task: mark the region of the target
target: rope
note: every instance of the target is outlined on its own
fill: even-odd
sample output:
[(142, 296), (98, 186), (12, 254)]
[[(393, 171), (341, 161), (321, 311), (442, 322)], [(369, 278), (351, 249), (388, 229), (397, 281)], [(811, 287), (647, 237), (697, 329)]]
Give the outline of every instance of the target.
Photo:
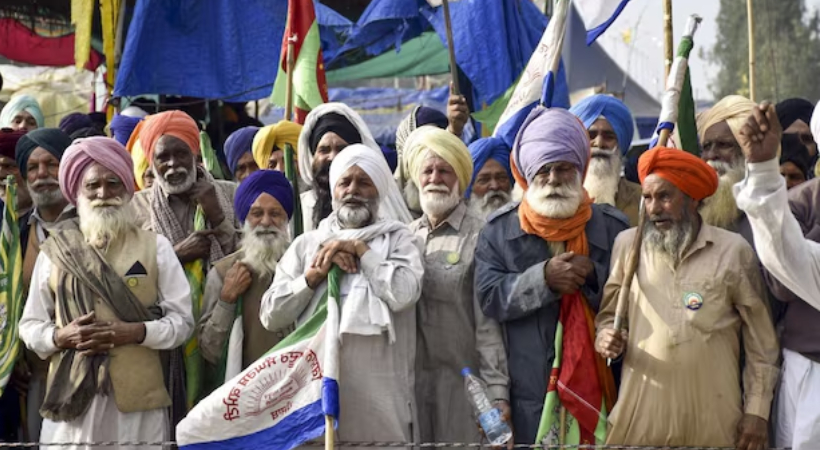
[[(616, 445), (542, 445), (518, 444), (513, 447), (519, 449), (559, 450), (566, 449), (593, 450), (734, 450), (734, 447), (707, 447), (685, 446), (638, 446)], [(336, 442), (334, 447), (347, 448), (353, 447), (372, 448), (423, 448), (428, 449), (451, 448), (471, 448), (482, 449), (492, 447), (485, 443), (426, 443), (384, 442)], [(40, 443), (28, 442), (6, 443), (0, 443), (0, 447), (9, 448), (28, 448), (42, 446), (54, 446), (58, 447), (79, 446), (97, 447), (106, 446), (172, 446), (178, 444), (173, 441), (166, 441), (154, 442), (142, 441), (130, 442), (103, 441), (99, 442), (76, 442)], [(324, 446), (324, 441), (313, 440), (306, 443), (300, 447)], [(772, 447), (767, 450), (791, 450), (791, 447)]]

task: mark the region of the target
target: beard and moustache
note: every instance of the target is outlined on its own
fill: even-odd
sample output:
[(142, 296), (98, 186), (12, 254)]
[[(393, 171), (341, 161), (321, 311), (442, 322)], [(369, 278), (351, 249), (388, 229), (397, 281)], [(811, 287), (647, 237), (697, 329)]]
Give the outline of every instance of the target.
[(669, 220), (669, 218), (663, 215), (653, 216), (648, 216), (643, 235), (643, 243), (649, 251), (665, 259), (673, 265), (673, 267), (677, 267), (686, 252), (694, 241), (695, 237), (696, 219), (690, 212), (689, 204), (687, 204), (684, 210), (683, 216), (679, 222), (673, 224), (671, 229), (664, 231), (657, 228), (655, 222), (659, 220)]
[(314, 171), (314, 175), (312, 183), (312, 188), (315, 194), (316, 202), (312, 214), (312, 220), (315, 228), (318, 224), (332, 213), (333, 209), (333, 202), (329, 184), (329, 171), (331, 163), (327, 162)]
[(431, 184), (424, 187), (423, 191), (420, 196), (421, 210), (429, 217), (440, 219), (444, 218), (459, 204), (461, 197), (458, 192), (458, 184), (451, 189), (444, 184)]
[[(194, 160), (190, 168), (179, 167), (170, 169), (163, 174), (160, 173), (155, 166), (153, 171), (155, 175), (155, 181), (166, 194), (173, 195), (184, 193), (191, 189), (196, 182), (197, 177), (196, 160)], [(171, 183), (166, 178), (176, 174), (181, 174), (185, 176), (183, 180), (175, 183)]]
[(615, 206), (617, 193), (621, 177), (622, 161), (619, 150), (616, 148), (611, 150), (601, 149), (593, 146), (587, 175), (584, 181), (583, 186), (596, 204), (608, 204)]
[[(38, 207), (47, 207), (56, 205), (64, 200), (64, 197), (60, 189), (58, 180), (54, 178), (49, 178), (45, 179), (39, 179), (34, 182), (28, 182), (27, 185), (33, 204)], [(41, 187), (49, 187), (49, 189), (45, 191), (38, 191), (35, 189)]]
[(502, 190), (491, 190), (486, 192), (483, 197), (477, 197), (474, 191), (471, 193), (469, 205), (470, 205), (470, 210), (476, 215), (486, 220), (492, 213), (511, 201), (511, 194)]
[(362, 228), (375, 222), (378, 216), (379, 201), (378, 198), (370, 199), (350, 194), (338, 200), (332, 200), (333, 210), (337, 211), (337, 216), (339, 223), (343, 229), (355, 229)]
[(546, 183), (535, 183), (527, 189), (524, 195), (530, 207), (538, 214), (545, 217), (553, 219), (566, 219), (572, 217), (577, 211), (583, 199), (583, 189), (581, 183), (581, 176), (579, 173), (574, 181), (556, 186), (552, 186)]
[(734, 231), (735, 224), (742, 214), (738, 208), (733, 193), (733, 186), (745, 178), (745, 170), (743, 158), (738, 158), (732, 164), (721, 161), (708, 161), (708, 164), (718, 172), (719, 178), (718, 188), (713, 195), (703, 200), (703, 206), (700, 212), (702, 219), (707, 224), (728, 230)]
[(243, 227), (243, 236), (240, 243), (240, 247), (244, 254), (242, 258), (242, 262), (249, 266), (254, 272), (262, 276), (270, 275), (274, 273), (278, 262), (290, 244), (290, 238), (286, 229), (273, 226), (258, 226), (252, 229), (247, 221)]
[(79, 218), (79, 227), (85, 238), (86, 242), (95, 247), (102, 248), (135, 226), (132, 211), (127, 203), (127, 199), (118, 198), (90, 200), (86, 197), (80, 196), (77, 201), (77, 210)]

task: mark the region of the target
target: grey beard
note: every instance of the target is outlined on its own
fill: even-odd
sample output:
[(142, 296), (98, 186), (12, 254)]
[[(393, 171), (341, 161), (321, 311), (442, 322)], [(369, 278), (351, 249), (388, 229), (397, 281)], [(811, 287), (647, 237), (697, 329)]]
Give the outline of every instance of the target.
[(596, 204), (608, 204), (615, 206), (617, 193), (620, 181), (620, 176), (622, 165), (622, 161), (619, 154), (613, 153), (606, 153), (607, 158), (599, 157), (592, 158), (589, 165), (589, 169), (583, 185)]
[(375, 222), (378, 216), (378, 210), (379, 206), (378, 199), (368, 200), (361, 198), (355, 198), (364, 204), (358, 204), (353, 202), (349, 202), (350, 196), (340, 200), (333, 199), (333, 208), (337, 213), (337, 218), (343, 229), (355, 229), (362, 228)]
[(402, 191), (404, 199), (410, 211), (420, 214), (422, 213), (422, 210), (419, 189), (412, 180), (407, 180)]
[(64, 197), (59, 187), (56, 187), (55, 189), (43, 192), (39, 192), (32, 189), (31, 183), (29, 183), (29, 191), (33, 204), (38, 207), (48, 207), (53, 206), (65, 201)]
[(471, 193), (469, 206), (472, 212), (479, 217), (486, 219), (494, 212), (511, 201), (511, 197), (510, 193), (503, 191), (489, 191), (482, 197), (477, 197), (475, 192)]
[(677, 223), (668, 231), (660, 231), (651, 220), (647, 220), (643, 235), (643, 242), (647, 250), (662, 257), (671, 263), (676, 268), (694, 240), (695, 220), (693, 216), (685, 212), (681, 221)]
[(196, 168), (196, 160), (191, 168), (187, 169), (187, 178), (180, 184), (170, 184), (165, 177), (169, 174), (161, 175), (155, 166), (153, 169), (155, 176), (155, 183), (158, 184), (165, 193), (170, 195), (181, 194), (190, 190), (196, 182), (197, 173)]
[(711, 196), (703, 200), (703, 206), (700, 212), (702, 218), (704, 222), (710, 225), (731, 231), (736, 231), (735, 226), (742, 213), (737, 207), (733, 192), (733, 186), (745, 178), (745, 168), (742, 161), (738, 164), (734, 164), (723, 173), (719, 178), (719, 183), (717, 191)]
[(290, 238), (287, 230), (273, 226), (269, 227), (265, 227), (259, 226), (254, 229), (246, 222), (243, 228), (243, 236), (240, 243), (240, 247), (244, 254), (241, 262), (246, 264), (256, 273), (263, 276), (275, 273), (276, 265), (290, 244)]

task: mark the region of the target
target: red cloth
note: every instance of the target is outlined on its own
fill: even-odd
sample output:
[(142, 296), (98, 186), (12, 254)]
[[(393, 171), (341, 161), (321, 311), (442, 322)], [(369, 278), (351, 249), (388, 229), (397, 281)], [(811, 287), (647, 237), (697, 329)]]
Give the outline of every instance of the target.
[(687, 195), (695, 200), (700, 201), (714, 194), (718, 187), (718, 176), (716, 171), (700, 158), (682, 150), (663, 147), (656, 147), (646, 152), (640, 157), (638, 165), (639, 178), (642, 184), (648, 175), (655, 174), (672, 183)]
[(200, 154), (200, 137), (198, 125), (193, 118), (183, 111), (172, 110), (149, 116), (133, 134), (129, 144), (138, 131), (137, 138), (140, 142), (144, 153), (149, 163), (153, 162), (155, 147), (158, 140), (165, 135), (170, 135), (178, 138), (186, 143), (194, 154)]
[(24, 130), (18, 130), (16, 131), (9, 128), (2, 128), (0, 131), (0, 155), (15, 160), (15, 150), (18, 140), (27, 132)]
[[(288, 19), (283, 37), (280, 61), (280, 74), (287, 74), (287, 66), (289, 38), (294, 37), (292, 58), (295, 64), (299, 57), (305, 38), (316, 21), (316, 16), (312, 0), (288, 0)], [(316, 57), (318, 61), (315, 74), (320, 93), (324, 102), (328, 103), (328, 87), (325, 73), (321, 48), (320, 48)], [(309, 110), (303, 109), (305, 105), (294, 104), (294, 121), (303, 126)]]
[[(49, 37), (41, 36), (19, 21), (11, 18), (0, 18), (0, 54), (10, 60), (34, 65), (51, 66), (69, 66), (75, 63), (74, 55), (75, 39), (73, 33), (58, 37)], [(103, 56), (92, 48), (86, 68), (93, 71), (103, 62)]]

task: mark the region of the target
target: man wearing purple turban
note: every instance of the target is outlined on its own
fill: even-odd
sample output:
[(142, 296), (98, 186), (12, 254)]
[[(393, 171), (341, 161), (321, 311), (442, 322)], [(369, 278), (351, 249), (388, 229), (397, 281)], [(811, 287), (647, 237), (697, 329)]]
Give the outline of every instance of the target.
[[(287, 336), (292, 329), (290, 325), (270, 332), (262, 326), (259, 312), (263, 294), (271, 285), (277, 264), (290, 243), (288, 224), (293, 212), (293, 188), (282, 172), (270, 170), (259, 170), (246, 177), (237, 189), (234, 201), (234, 209), (244, 228), (239, 250), (216, 263), (208, 274), (203, 299), (203, 315), (197, 326), (200, 348), (204, 359), (225, 372), (224, 380), (229, 380), (263, 355)], [(243, 336), (242, 340), (234, 339), (234, 335)], [(228, 353), (222, 352), (228, 342)], [(236, 326), (241, 334), (233, 333)]]
[[(77, 206), (79, 221), (68, 221), (43, 244), (35, 265), (29, 296), (19, 325), (20, 338), (41, 358), (50, 361), (47, 392), (40, 412), (44, 418), (41, 439), (48, 442), (148, 441), (156, 442), (168, 439), (170, 430), (166, 409), (172, 402), (164, 381), (164, 371), (181, 382), (181, 366), (164, 367), (158, 351), (176, 348), (188, 338), (195, 324), (191, 312), (190, 289), (181, 266), (167, 238), (136, 227), (129, 204), (134, 192), (133, 162), (123, 146), (109, 137), (78, 139), (66, 150), (59, 169), (60, 188), (66, 199)], [(65, 382), (70, 371), (72, 382)]]

